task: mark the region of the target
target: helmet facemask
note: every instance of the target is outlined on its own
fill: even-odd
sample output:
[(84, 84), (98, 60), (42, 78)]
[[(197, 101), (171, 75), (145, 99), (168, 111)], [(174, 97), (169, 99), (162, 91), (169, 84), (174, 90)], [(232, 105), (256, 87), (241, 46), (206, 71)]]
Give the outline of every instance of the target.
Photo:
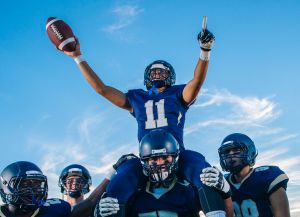
[(251, 164), (251, 159), (249, 159), (248, 149), (246, 145), (242, 143), (241, 143), (234, 142), (221, 146), (219, 149), (220, 162), (223, 169), (223, 170), (231, 172), (235, 174), (239, 173), (244, 167), (248, 165), (253, 166), (252, 162)]
[[(159, 156), (153, 156), (142, 159), (142, 163), (144, 172), (149, 178), (149, 180), (153, 183), (158, 186), (168, 187), (172, 182), (175, 178), (178, 167), (178, 156), (176, 155), (161, 155)], [(161, 165), (156, 162), (158, 158), (162, 158), (164, 162)], [(168, 160), (168, 157), (172, 157), (170, 158)]]
[(71, 175), (62, 180), (63, 183), (62, 183), (64, 190), (65, 194), (68, 195), (73, 198), (77, 198), (89, 192), (89, 183), (87, 179), (85, 177), (77, 175)]
[(168, 87), (174, 84), (176, 79), (176, 76), (173, 67), (168, 63), (166, 61), (158, 60), (159, 61), (155, 61), (148, 66), (145, 70), (144, 79), (144, 83), (149, 91), (152, 87), (159, 88), (164, 87)]
[(43, 175), (35, 175), (37, 176), (21, 177), (12, 177), (8, 183), (7, 186), (9, 193), (3, 193), (5, 198), (4, 197), (4, 202), (10, 205), (12, 205), (16, 208), (16, 212), (21, 213), (27, 213), (36, 209), (42, 206), (45, 202), (47, 198), (48, 186), (46, 177)]
[(157, 87), (155, 88), (160, 88), (166, 86), (170, 86), (168, 80), (170, 76), (170, 72), (169, 69), (161, 68), (151, 68), (150, 71), (150, 79), (152, 86)]

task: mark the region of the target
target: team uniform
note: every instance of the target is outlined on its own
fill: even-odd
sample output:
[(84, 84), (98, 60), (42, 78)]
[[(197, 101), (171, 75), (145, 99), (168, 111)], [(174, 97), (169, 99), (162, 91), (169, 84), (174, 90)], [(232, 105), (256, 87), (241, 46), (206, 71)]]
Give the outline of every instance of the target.
[(133, 108), (133, 113), (130, 113), (136, 118), (138, 125), (138, 139), (139, 141), (148, 133), (152, 130), (158, 128), (163, 129), (171, 133), (177, 140), (180, 145), (180, 149), (184, 151), (183, 138), (183, 132), (185, 120), (185, 115), (189, 107), (184, 102), (182, 98), (182, 93), (185, 85), (176, 85), (169, 87), (164, 91), (159, 93), (149, 92), (142, 89), (129, 90), (126, 94), (130, 103)]
[(125, 216), (136, 217), (141, 217), (145, 216), (150, 217), (158, 217), (156, 216), (165, 217), (163, 216), (172, 217), (199, 217), (199, 213), (201, 209), (199, 200), (197, 190), (186, 181), (178, 181), (175, 178), (169, 188), (160, 188), (152, 189), (149, 181), (147, 184), (131, 198), (128, 204), (127, 210), (130, 212)]
[[(33, 217), (66, 217), (70, 216), (71, 212), (71, 206), (66, 202), (60, 199), (55, 198), (53, 199), (49, 199), (39, 208), (30, 216)], [(2, 205), (0, 208), (0, 217), (9, 217), (11, 216), (8, 211), (5, 205)]]
[(226, 178), (230, 185), (232, 193), (232, 197), (235, 215), (237, 217), (271, 217), (273, 216), (269, 199), (270, 195), (281, 187), (286, 189), (288, 180), (289, 180), (286, 174), (276, 166), (262, 166), (254, 169), (251, 172), (241, 183), (234, 183), (233, 179), (233, 175), (228, 175)]
[[(130, 113), (136, 118), (138, 125), (138, 137), (139, 141), (149, 132), (154, 129), (163, 129), (172, 134), (176, 139), (179, 144), (180, 150), (179, 165), (179, 169), (178, 173), (179, 177), (184, 178), (197, 187), (201, 189), (202, 185), (199, 176), (203, 168), (210, 166), (202, 154), (194, 151), (185, 150), (183, 142), (183, 132), (185, 120), (185, 115), (189, 107), (189, 106), (184, 103), (182, 96), (183, 90), (186, 85), (174, 85), (159, 93), (137, 89), (129, 90), (126, 94), (130, 103), (133, 108), (133, 113)], [(107, 188), (107, 192), (109, 196), (118, 198), (119, 201), (126, 202), (133, 193), (145, 182), (145, 178), (139, 160), (133, 158), (117, 169), (117, 174), (111, 181)]]
[[(225, 217), (224, 206), (224, 202), (218, 192), (214, 189), (203, 186), (200, 188), (189, 180), (187, 180), (178, 173), (181, 164), (186, 163), (181, 160), (178, 142), (172, 134), (162, 129), (154, 129), (142, 138), (139, 147), (139, 153), (140, 159), (135, 158), (120, 166), (117, 175), (120, 172), (124, 176), (118, 189), (126, 191), (128, 187), (135, 190), (130, 196), (127, 201), (122, 200), (118, 197), (112, 194), (108, 194), (109, 188), (106, 195), (100, 200), (100, 212), (103, 217), (109, 217), (115, 215), (125, 217), (190, 217), (199, 217), (199, 211), (202, 210), (208, 216), (212, 216)], [(143, 175), (146, 180), (136, 189), (136, 178), (133, 173), (137, 171), (143, 171)], [(197, 167), (198, 162), (205, 162), (205, 158), (198, 158), (196, 162), (195, 158), (189, 161), (192, 175), (193, 169)], [(123, 174), (125, 165), (132, 165), (138, 164), (140, 168)], [(193, 152), (184, 151), (192, 156)], [(199, 174), (197, 180), (200, 182)], [(200, 163), (200, 167), (205, 165)], [(132, 184), (129, 179), (133, 180)], [(136, 162), (132, 163), (134, 159)], [(193, 166), (193, 163), (197, 166)]]

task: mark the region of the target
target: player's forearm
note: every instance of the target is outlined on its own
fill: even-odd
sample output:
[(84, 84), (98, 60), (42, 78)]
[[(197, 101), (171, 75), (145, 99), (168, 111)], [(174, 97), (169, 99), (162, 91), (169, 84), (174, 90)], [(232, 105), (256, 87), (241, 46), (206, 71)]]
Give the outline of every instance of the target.
[(95, 91), (102, 95), (105, 95), (108, 90), (107, 91), (107, 87), (103, 82), (93, 70), (86, 61), (85, 61), (78, 63), (78, 66), (81, 72), (90, 85), (92, 86)]
[(186, 103), (189, 104), (195, 100), (203, 84), (206, 77), (207, 72), (208, 68), (208, 61), (204, 61), (200, 59), (199, 59), (194, 72), (194, 76), (192, 80), (188, 82), (188, 83), (185, 87), (183, 93), (183, 98)]
[(86, 61), (82, 61), (78, 66), (81, 72), (88, 82), (93, 88), (95, 91), (104, 97), (115, 105), (121, 108), (131, 111), (131, 106), (128, 101), (127, 96), (122, 92), (112, 87), (105, 85), (103, 82), (93, 70)]
[(107, 186), (108, 185), (110, 180), (106, 178), (105, 178), (89, 196), (87, 199), (91, 201), (95, 206), (97, 202), (98, 203), (102, 195), (105, 191)]
[(92, 215), (97, 204), (101, 198), (102, 194), (104, 193), (107, 186), (109, 182), (109, 180), (105, 178), (89, 196), (89, 197), (84, 200), (78, 204), (74, 206), (70, 217), (88, 217)]
[(231, 197), (230, 198), (224, 199), (225, 208), (226, 216), (227, 217), (232, 217), (234, 216), (233, 205)]
[(194, 76), (192, 80), (191, 81), (191, 86), (190, 84), (192, 90), (191, 92), (195, 95), (197, 96), (205, 80), (208, 69), (209, 61), (205, 61), (199, 58), (199, 59), (194, 71)]

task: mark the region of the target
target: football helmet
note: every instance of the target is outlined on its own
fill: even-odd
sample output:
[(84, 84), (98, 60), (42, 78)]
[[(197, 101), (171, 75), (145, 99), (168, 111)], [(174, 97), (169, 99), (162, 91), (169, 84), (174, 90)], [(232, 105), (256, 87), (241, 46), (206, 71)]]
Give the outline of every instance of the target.
[(77, 198), (84, 194), (88, 193), (90, 191), (90, 187), (92, 183), (90, 174), (88, 170), (83, 166), (78, 164), (73, 164), (64, 168), (61, 173), (59, 179), (58, 184), (61, 189), (61, 193), (67, 195), (68, 195), (73, 198)]
[(1, 172), (0, 179), (0, 191), (1, 197), (4, 203), (10, 205), (8, 206), (13, 206), (13, 210), (14, 210), (18, 213), (26, 213), (32, 211), (36, 209), (44, 204), (47, 198), (48, 189), (47, 178), (43, 174), (39, 167), (33, 163), (25, 161), (19, 161), (9, 165)]
[[(253, 166), (255, 164), (255, 160), (258, 153), (254, 143), (247, 135), (239, 133), (235, 133), (228, 135), (222, 142), (221, 146), (218, 150), (220, 159), (220, 164), (223, 170), (225, 171), (229, 171), (233, 173), (237, 173), (239, 172), (247, 165)], [(236, 159), (240, 159), (238, 164)], [(233, 153), (230, 153), (231, 150), (234, 150)]]
[[(164, 186), (168, 186), (170, 182), (175, 178), (176, 172), (178, 168), (179, 146), (177, 141), (171, 134), (164, 130), (160, 129), (156, 129), (151, 131), (143, 137), (140, 143), (139, 149), (139, 153), (141, 161), (143, 168), (144, 174), (148, 176), (150, 181), (158, 184), (162, 184)], [(164, 158), (164, 163), (159, 165), (156, 163), (149, 163), (152, 159), (156, 159), (161, 156), (163, 160)], [(172, 157), (170, 161), (165, 158), (169, 156)]]
[[(155, 86), (153, 87), (159, 88), (165, 86), (170, 86), (174, 84), (176, 79), (176, 76), (175, 71), (171, 64), (170, 65), (167, 61), (161, 60), (156, 60), (147, 66), (144, 73), (144, 84), (148, 90), (152, 87)], [(159, 78), (155, 78), (153, 77), (153, 73), (157, 73), (158, 72), (154, 70), (159, 70)]]

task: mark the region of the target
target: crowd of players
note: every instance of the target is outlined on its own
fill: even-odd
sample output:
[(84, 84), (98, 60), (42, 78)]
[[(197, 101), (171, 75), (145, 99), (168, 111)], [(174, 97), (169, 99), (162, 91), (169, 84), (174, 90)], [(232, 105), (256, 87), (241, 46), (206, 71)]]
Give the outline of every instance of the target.
[(185, 148), (183, 140), (183, 132), (186, 112), (196, 99), (206, 76), (210, 56), (210, 52), (215, 40), (214, 35), (205, 28), (198, 34), (198, 40), (201, 48), (200, 57), (195, 68), (193, 77), (187, 84), (175, 85), (176, 76), (174, 68), (168, 62), (161, 60), (154, 61), (145, 68), (144, 81), (147, 90), (138, 89), (130, 90), (126, 93), (105, 84), (82, 57), (78, 38), (75, 52), (63, 52), (74, 59), (85, 78), (97, 92), (115, 105), (128, 111), (138, 122), (139, 157), (129, 154), (122, 156), (113, 166), (105, 178), (87, 198), (83, 196), (90, 191), (91, 177), (87, 169), (83, 165), (73, 164), (63, 169), (59, 179), (59, 184), (62, 194), (66, 195), (66, 201), (59, 199), (47, 199), (48, 186), (46, 177), (37, 165), (26, 161), (21, 161), (10, 164), (2, 172), (0, 178), (0, 193), (4, 204), (0, 210), (0, 217), (32, 217), (36, 216), (45, 217), (79, 216), (83, 217), (96, 216), (135, 217), (139, 216), (148, 217), (197, 217), (201, 211), (208, 217), (222, 217), (226, 216), (249, 217), (267, 216), (286, 217), (290, 216), (288, 199), (286, 193), (288, 178), (286, 174), (276, 166), (265, 166), (253, 168), (257, 154), (257, 149), (253, 141), (246, 134), (236, 133), (228, 135), (222, 142), (218, 152), (222, 169), (228, 172), (225, 176), (215, 167), (211, 167), (202, 154)]

